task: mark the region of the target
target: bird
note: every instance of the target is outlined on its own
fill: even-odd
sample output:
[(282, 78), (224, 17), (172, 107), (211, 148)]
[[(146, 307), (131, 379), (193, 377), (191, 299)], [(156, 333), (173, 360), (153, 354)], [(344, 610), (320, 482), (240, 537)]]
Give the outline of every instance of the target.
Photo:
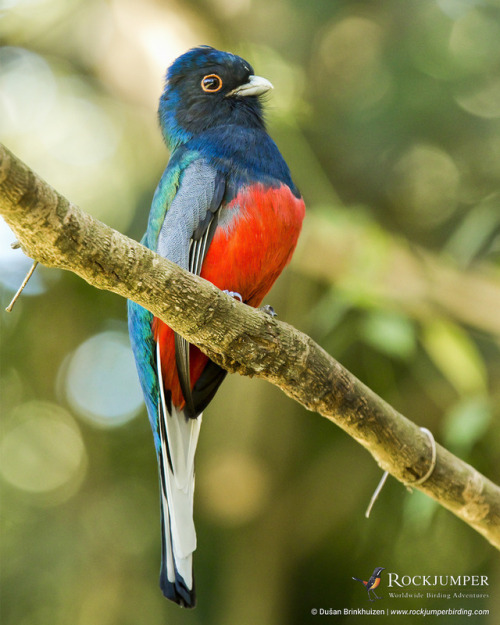
[[(168, 68), (158, 110), (159, 123), (170, 157), (153, 197), (146, 233), (141, 241), (145, 246), (190, 272), (200, 276), (247, 305), (257, 308), (290, 259), (296, 246), (305, 213), (304, 201), (277, 146), (266, 130), (262, 98), (274, 87), (268, 80), (255, 74), (251, 65), (240, 56), (204, 45), (192, 48), (177, 58)], [(145, 309), (129, 299), (128, 306), (129, 334), (154, 440), (159, 469), (162, 540), (160, 586), (164, 596), (185, 608), (195, 607), (196, 599), (192, 562), (196, 544), (196, 533), (193, 519), (194, 459), (203, 413), (225, 377), (227, 372)]]
[(376, 600), (370, 597), (370, 591), (374, 595), (376, 599), (381, 599), (381, 597), (377, 596), (375, 592), (375, 588), (379, 586), (381, 579), (381, 573), (386, 567), (376, 567), (372, 575), (367, 582), (361, 579), (356, 577), (352, 577), (353, 580), (361, 582), (365, 587), (368, 593), (368, 599), (371, 601)]

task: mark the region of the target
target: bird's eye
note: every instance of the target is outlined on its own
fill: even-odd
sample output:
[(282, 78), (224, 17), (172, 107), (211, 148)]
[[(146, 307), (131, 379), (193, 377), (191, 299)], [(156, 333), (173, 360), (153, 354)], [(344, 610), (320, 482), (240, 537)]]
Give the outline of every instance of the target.
[(201, 82), (201, 86), (203, 90), (208, 93), (214, 93), (218, 91), (222, 88), (223, 83), (221, 78), (216, 74), (211, 74), (204, 77)]

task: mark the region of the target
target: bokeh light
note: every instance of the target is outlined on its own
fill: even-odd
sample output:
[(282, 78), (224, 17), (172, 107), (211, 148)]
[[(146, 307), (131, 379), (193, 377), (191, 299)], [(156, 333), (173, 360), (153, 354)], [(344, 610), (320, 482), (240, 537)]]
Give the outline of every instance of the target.
[(269, 496), (269, 482), (266, 470), (259, 459), (243, 452), (228, 452), (220, 453), (212, 457), (198, 478), (197, 487), (199, 495), (200, 504), (210, 516), (224, 525), (235, 525), (247, 523), (260, 513)]
[(136, 416), (142, 407), (143, 401), (128, 337), (125, 332), (107, 331), (93, 336), (80, 345), (64, 364), (60, 373), (69, 403), (78, 414), (94, 424), (106, 427), (122, 425)]
[(55, 78), (48, 62), (39, 55), (22, 48), (5, 46), (0, 49), (0, 131), (3, 136), (41, 130), (46, 122), (55, 103), (57, 86)]
[(27, 493), (47, 496), (41, 500), (45, 503), (60, 503), (74, 494), (84, 478), (87, 462), (85, 446), (80, 432), (74, 420), (69, 413), (59, 406), (50, 402), (33, 401), (22, 404), (14, 409), (2, 434), (0, 445), (0, 474), (9, 484)]
[(489, 119), (500, 117), (500, 81), (497, 77), (493, 79), (485, 81), (485, 83), (468, 90), (464, 93), (456, 95), (456, 102), (466, 111), (479, 117), (483, 117)]
[(481, 74), (495, 68), (500, 58), (500, 50), (497, 44), (500, 36), (500, 25), (497, 20), (490, 19), (486, 12), (473, 9), (465, 12), (454, 22), (449, 41), (450, 50), (457, 60), (468, 72)]
[(373, 106), (387, 94), (390, 87), (390, 77), (384, 66), (382, 58), (383, 32), (381, 28), (375, 21), (363, 16), (349, 16), (328, 26), (320, 42), (319, 61), (321, 69), (318, 75), (322, 89), (340, 106), (352, 106), (363, 109)]
[(457, 166), (451, 156), (436, 146), (422, 144), (413, 146), (404, 154), (398, 160), (394, 167), (389, 193), (393, 203), (397, 210), (406, 212), (405, 217), (415, 226), (421, 228), (435, 227), (436, 223), (446, 220), (457, 207), (460, 185), (460, 173)]

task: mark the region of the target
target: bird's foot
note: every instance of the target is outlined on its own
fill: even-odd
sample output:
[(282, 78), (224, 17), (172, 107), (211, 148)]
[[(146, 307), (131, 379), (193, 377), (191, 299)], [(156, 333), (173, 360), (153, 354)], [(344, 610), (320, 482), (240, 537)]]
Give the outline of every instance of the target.
[(227, 290), (222, 291), (234, 299), (238, 299), (241, 303), (243, 301), (242, 298), (241, 294), (240, 293)]
[(265, 305), (261, 307), (258, 309), (267, 314), (273, 318), (278, 316), (273, 307), (269, 305)]

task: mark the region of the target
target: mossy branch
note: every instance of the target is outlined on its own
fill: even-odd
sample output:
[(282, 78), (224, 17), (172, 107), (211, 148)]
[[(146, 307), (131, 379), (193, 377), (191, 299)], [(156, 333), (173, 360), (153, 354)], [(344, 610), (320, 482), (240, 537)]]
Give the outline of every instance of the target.
[[(72, 271), (97, 288), (108, 290), (135, 301), (145, 307), (228, 371), (267, 379), (305, 407), (331, 420), (367, 449), (381, 467), (403, 483), (411, 485), (427, 474), (432, 459), (428, 436), (363, 384), (310, 338), (289, 325), (233, 300), (206, 281), (189, 273), (86, 214), (53, 189), (4, 147), (0, 145), (0, 212), (14, 232), (25, 254), (47, 266)], [(479, 532), (500, 549), (500, 488), (469, 465), (438, 445), (436, 466), (428, 479), (416, 487), (433, 498)]]

